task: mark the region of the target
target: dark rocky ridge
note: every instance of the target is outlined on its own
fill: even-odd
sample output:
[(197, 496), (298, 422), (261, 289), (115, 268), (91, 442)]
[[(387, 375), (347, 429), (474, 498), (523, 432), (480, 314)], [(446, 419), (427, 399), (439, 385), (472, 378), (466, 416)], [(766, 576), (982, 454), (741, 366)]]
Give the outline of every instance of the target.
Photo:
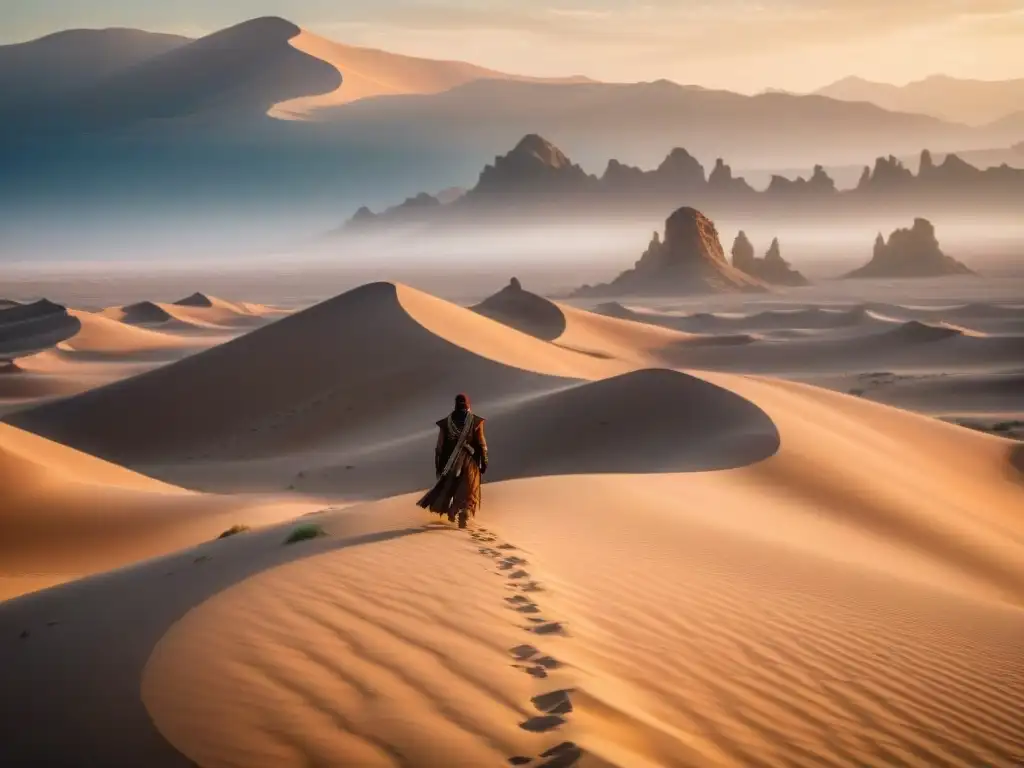
[(377, 215), (362, 207), (345, 228), (365, 230), (388, 223), (463, 223), (528, 216), (553, 218), (621, 212), (645, 213), (665, 207), (674, 209), (683, 203), (720, 214), (756, 214), (780, 212), (790, 215), (855, 215), (866, 210), (892, 212), (906, 208), (919, 215), (918, 207), (955, 207), (962, 212), (965, 196), (988, 211), (1019, 211), (1024, 205), (1024, 171), (1006, 165), (981, 171), (952, 153), (935, 165), (929, 150), (922, 151), (920, 169), (916, 175), (894, 156), (877, 158), (872, 168), (866, 165), (856, 188), (842, 191), (819, 164), (808, 178), (789, 179), (774, 175), (765, 190), (755, 190), (742, 178), (734, 177), (730, 166), (720, 157), (707, 177), (703, 166), (684, 149), (675, 148), (655, 170), (644, 170), (611, 159), (600, 177), (588, 174), (556, 147), (536, 134), (527, 135), (510, 151), (482, 169), (476, 185), (448, 204), (423, 193)]
[(731, 252), (733, 266), (771, 285), (792, 286), (808, 285), (809, 281), (782, 258), (780, 243), (775, 237), (764, 257), (759, 259), (754, 254), (754, 249), (744, 231), (740, 231), (735, 239)]
[(596, 286), (583, 286), (574, 294), (579, 297), (644, 295), (651, 296), (665, 296), (706, 293), (751, 291), (758, 292), (767, 290), (765, 284), (756, 278), (731, 266), (727, 261), (714, 223), (700, 211), (684, 206), (675, 211), (666, 221), (664, 242), (656, 231), (647, 249), (632, 269), (622, 273), (610, 283)]
[(962, 263), (943, 253), (939, 245), (933, 224), (924, 218), (916, 218), (911, 228), (903, 228), (893, 231), (886, 243), (880, 232), (876, 239), (871, 260), (863, 266), (847, 274), (846, 278), (898, 278), (931, 277), (951, 275), (974, 275), (975, 273)]

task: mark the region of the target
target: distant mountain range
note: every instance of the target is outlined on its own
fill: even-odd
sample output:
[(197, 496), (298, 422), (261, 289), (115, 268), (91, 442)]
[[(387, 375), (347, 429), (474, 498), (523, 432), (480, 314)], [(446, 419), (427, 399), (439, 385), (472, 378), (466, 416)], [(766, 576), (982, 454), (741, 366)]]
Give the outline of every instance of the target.
[(124, 29), (65, 31), (0, 50), (0, 226), (40, 229), (28, 214), (58, 212), (68, 220), (78, 211), (90, 227), (103, 215), (168, 222), (168, 238), (181, 229), (174, 221), (203, 217), (230, 234), (256, 215), (264, 225), (276, 211), (284, 222), (324, 220), (364, 203), (379, 206), (416, 190), (463, 187), (496, 152), (528, 134), (543, 134), (592, 171), (615, 154), (623, 165), (650, 166), (659, 163), (673, 147), (683, 146), (706, 163), (724, 156), (737, 168), (791, 168), (859, 164), (879, 155), (913, 156), (926, 146), (939, 153), (1007, 147), (1024, 139), (1024, 114), (1009, 115), (990, 125), (975, 126), (817, 95), (765, 94), (750, 96), (663, 81), (627, 84), (599, 83), (576, 77), (541, 80), (493, 71), (467, 63), (419, 59), (331, 42), (280, 18), (259, 18), (196, 39)]
[(64, 31), (32, 42), (0, 47), (0, 130), (48, 132), (62, 136), (130, 131), (134, 136), (190, 130), (198, 125), (212, 131), (225, 122), (258, 124), (272, 117), (315, 122), (339, 141), (489, 149), (533, 131), (547, 135), (586, 162), (609, 156), (612, 145), (636, 147), (624, 161), (648, 164), (672, 146), (684, 144), (699, 156), (729, 155), (740, 166), (769, 167), (823, 159), (830, 163), (851, 162), (886, 151), (901, 154), (929, 146), (938, 151), (1001, 147), (1023, 139), (1021, 121), (975, 129), (926, 116), (849, 101), (858, 95), (849, 80), (832, 88), (842, 99), (774, 93), (749, 96), (662, 81), (630, 84), (595, 83), (579, 77), (540, 80), (502, 73), (461, 62), (420, 59), (331, 42), (278, 17), (251, 20), (198, 39), (121, 29)]
[(611, 159), (600, 177), (587, 173), (550, 142), (533, 133), (523, 138), (509, 153), (498, 157), (480, 172), (478, 184), (447, 204), (424, 192), (378, 214), (363, 206), (345, 226), (344, 231), (357, 234), (405, 227), (430, 228), (523, 220), (561, 220), (578, 217), (599, 219), (675, 208), (682, 205), (695, 206), (714, 215), (856, 216), (868, 211), (888, 213), (954, 211), (962, 215), (1010, 213), (1024, 209), (1024, 170), (1004, 166), (981, 170), (950, 154), (938, 165), (927, 150), (921, 153), (917, 175), (894, 156), (878, 157), (873, 167), (865, 166), (857, 187), (841, 191), (820, 164), (809, 178), (789, 179), (775, 175), (765, 190), (756, 190), (719, 158), (710, 173), (686, 149), (674, 148), (656, 168), (647, 171)]
[(817, 90), (815, 94), (844, 101), (872, 103), (888, 110), (929, 115), (943, 120), (979, 126), (993, 123), (1016, 113), (1017, 126), (1024, 126), (1024, 78), (1000, 81), (990, 81), (959, 79), (942, 75), (937, 75), (902, 86), (869, 81), (858, 77), (849, 77)]

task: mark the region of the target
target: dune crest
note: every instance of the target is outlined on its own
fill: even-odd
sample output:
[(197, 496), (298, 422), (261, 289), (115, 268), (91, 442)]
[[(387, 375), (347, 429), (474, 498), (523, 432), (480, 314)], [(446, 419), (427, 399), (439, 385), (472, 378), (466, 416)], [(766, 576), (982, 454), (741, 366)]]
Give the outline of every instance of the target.
[(561, 83), (584, 82), (586, 78), (535, 78), (511, 75), (464, 62), (426, 59), (390, 53), (374, 49), (336, 43), (303, 29), (288, 41), (293, 48), (336, 69), (341, 79), (337, 88), (325, 93), (294, 98), (274, 105), (268, 113), (271, 117), (288, 120), (316, 119), (317, 111), (376, 96), (437, 94), (463, 84), (482, 79)]

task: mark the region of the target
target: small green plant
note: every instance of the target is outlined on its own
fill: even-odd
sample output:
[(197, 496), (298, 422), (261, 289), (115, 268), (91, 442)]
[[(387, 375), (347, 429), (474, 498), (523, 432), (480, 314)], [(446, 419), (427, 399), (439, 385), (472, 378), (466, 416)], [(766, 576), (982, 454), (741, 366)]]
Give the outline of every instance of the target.
[(223, 532), (218, 536), (218, 539), (223, 539), (241, 533), (249, 531), (250, 527), (246, 525), (235, 524)]
[(327, 535), (321, 526), (314, 524), (302, 524), (293, 529), (285, 541), (285, 545), (320, 537)]

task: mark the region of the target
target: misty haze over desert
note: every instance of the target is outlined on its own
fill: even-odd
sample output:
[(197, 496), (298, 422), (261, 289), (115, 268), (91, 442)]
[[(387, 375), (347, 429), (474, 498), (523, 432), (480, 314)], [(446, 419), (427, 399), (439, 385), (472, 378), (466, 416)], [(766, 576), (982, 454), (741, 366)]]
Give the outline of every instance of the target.
[(567, 2), (554, 6), (385, 0), (376, 3), (90, 4), (42, 0), (6, 11), (0, 42), (0, 696), (0, 766), (503, 766), (615, 768), (733, 766), (1020, 766), (1024, 756), (1024, 133), (1024, 5), (1018, 2), (796, 3)]

